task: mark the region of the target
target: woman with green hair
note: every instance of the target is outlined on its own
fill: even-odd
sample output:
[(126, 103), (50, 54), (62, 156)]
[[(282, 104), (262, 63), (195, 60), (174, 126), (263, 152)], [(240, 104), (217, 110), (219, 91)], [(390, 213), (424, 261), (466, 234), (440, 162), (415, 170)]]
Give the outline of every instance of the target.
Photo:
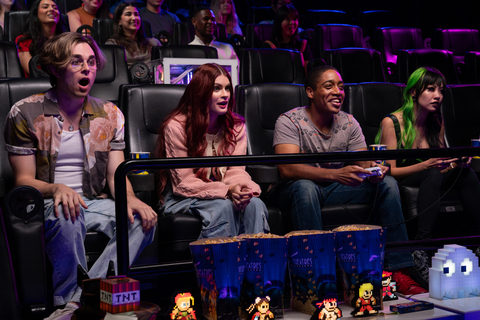
[[(381, 124), (381, 128), (376, 138), (377, 143), (386, 144), (388, 149), (408, 149), (445, 148), (444, 125), (440, 110), (446, 85), (445, 77), (437, 69), (429, 67), (421, 67), (412, 73), (403, 94), (403, 104), (401, 108), (384, 118)], [(433, 229), (440, 207), (441, 189), (448, 186), (459, 189), (464, 207), (472, 216), (476, 233), (480, 235), (480, 217), (475, 214), (480, 206), (480, 184), (475, 174), (468, 166), (472, 158), (462, 159), (432, 158), (428, 159), (419, 159), (387, 160), (391, 167), (391, 175), (398, 180), (400, 186), (414, 186), (419, 187), (417, 207), (419, 213), (416, 239), (431, 239)], [(428, 282), (428, 264), (429, 258), (425, 251), (414, 251), (412, 255), (416, 268)]]

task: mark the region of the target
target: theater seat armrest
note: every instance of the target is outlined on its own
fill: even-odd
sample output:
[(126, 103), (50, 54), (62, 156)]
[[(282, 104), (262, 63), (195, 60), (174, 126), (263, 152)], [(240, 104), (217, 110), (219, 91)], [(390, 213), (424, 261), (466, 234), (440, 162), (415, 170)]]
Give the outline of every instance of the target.
[(480, 173), (480, 159), (474, 158), (473, 158), (471, 163), (470, 166), (474, 172), (479, 173)]
[(0, 178), (0, 199), (4, 199), (3, 198), (5, 195), (5, 182), (3, 178)]
[(253, 165), (251, 166), (247, 166), (246, 170), (251, 176), (254, 181), (259, 184), (267, 184), (274, 183), (280, 180), (280, 177), (277, 166), (257, 165)]
[(129, 180), (132, 185), (134, 192), (146, 191), (150, 191), (155, 190), (155, 183), (154, 174), (151, 173), (147, 174), (134, 174), (130, 173), (127, 175)]

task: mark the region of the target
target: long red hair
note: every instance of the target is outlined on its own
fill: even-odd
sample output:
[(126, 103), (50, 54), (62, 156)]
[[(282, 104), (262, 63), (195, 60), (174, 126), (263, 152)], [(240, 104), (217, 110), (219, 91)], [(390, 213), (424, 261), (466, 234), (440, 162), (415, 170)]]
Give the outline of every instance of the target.
[[(173, 118), (180, 114), (186, 116), (185, 126), (187, 153), (189, 157), (200, 157), (204, 155), (207, 146), (206, 137), (209, 121), (209, 110), (214, 88), (215, 81), (217, 77), (223, 75), (227, 77), (229, 81), (231, 89), (231, 93), (226, 114), (219, 116), (217, 121), (224, 135), (218, 151), (218, 156), (223, 156), (230, 155), (237, 143), (236, 138), (238, 132), (234, 129), (238, 123), (243, 123), (244, 119), (234, 112), (235, 108), (235, 100), (233, 96), (233, 88), (231, 78), (228, 72), (220, 65), (213, 63), (210, 63), (199, 66), (195, 71), (191, 80), (179, 102), (178, 106), (167, 116), (159, 129), (155, 154), (157, 158), (166, 158), (165, 141), (165, 129)], [(168, 180), (168, 174), (166, 170), (161, 170), (158, 190), (161, 201), (163, 198), (162, 193)], [(211, 181), (207, 176), (208, 168), (199, 168), (195, 170), (196, 176), (204, 181)], [(218, 168), (213, 168), (212, 172), (215, 178), (219, 180), (219, 173)]]

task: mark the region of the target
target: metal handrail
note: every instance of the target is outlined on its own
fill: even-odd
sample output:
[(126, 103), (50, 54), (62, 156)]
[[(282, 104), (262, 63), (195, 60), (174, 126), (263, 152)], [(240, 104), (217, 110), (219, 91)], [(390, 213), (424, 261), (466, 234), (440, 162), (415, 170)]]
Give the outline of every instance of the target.
[(470, 147), (460, 148), (418, 149), (345, 152), (339, 152), (308, 154), (293, 154), (271, 155), (206, 157), (184, 158), (144, 159), (135, 159), (127, 160), (120, 164), (115, 173), (115, 194), (117, 250), (117, 262), (118, 274), (127, 275), (129, 270), (128, 225), (127, 211), (126, 174), (133, 170), (152, 170), (186, 168), (211, 167), (262, 165), (275, 165), (299, 163), (351, 162), (356, 161), (402, 159), (451, 158), (467, 156), (480, 156), (480, 148)]

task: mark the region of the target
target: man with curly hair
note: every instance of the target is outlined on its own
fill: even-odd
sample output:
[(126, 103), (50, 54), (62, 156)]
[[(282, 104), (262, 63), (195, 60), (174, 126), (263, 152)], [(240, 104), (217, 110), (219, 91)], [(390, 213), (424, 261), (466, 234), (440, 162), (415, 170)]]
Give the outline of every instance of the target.
[[(53, 268), (54, 305), (66, 305), (66, 309), (76, 309), (80, 300), (81, 288), (77, 286), (76, 271), (78, 264), (87, 269), (84, 242), (87, 229), (104, 233), (111, 239), (102, 254), (88, 272), (90, 278), (105, 277), (110, 260), (116, 264), (115, 201), (114, 174), (118, 165), (124, 161), (124, 116), (113, 103), (89, 96), (97, 71), (105, 65), (105, 58), (93, 39), (77, 33), (69, 32), (54, 37), (47, 42), (39, 58), (44, 70), (49, 74), (53, 88), (44, 93), (34, 95), (19, 101), (11, 109), (6, 121), (4, 134), (10, 163), (14, 173), (15, 185), (29, 185), (39, 190), (44, 198), (46, 250)], [(152, 242), (157, 216), (153, 209), (135, 197), (131, 186), (127, 179), (127, 199), (128, 207), (130, 256), (129, 263), (133, 263), (145, 246)], [(103, 191), (108, 184), (111, 195), (110, 199)]]

